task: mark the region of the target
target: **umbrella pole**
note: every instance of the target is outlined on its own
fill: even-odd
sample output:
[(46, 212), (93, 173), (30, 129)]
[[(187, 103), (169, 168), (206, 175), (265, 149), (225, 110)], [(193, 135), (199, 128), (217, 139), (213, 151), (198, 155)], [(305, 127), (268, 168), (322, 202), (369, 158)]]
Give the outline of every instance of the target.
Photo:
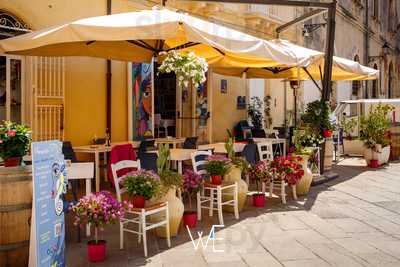
[[(106, 136), (107, 134), (109, 140), (111, 140), (111, 97), (112, 77), (112, 73), (111, 60), (108, 59), (106, 63), (106, 114)], [(107, 15), (111, 15), (112, 7), (112, 0), (107, 0)]]

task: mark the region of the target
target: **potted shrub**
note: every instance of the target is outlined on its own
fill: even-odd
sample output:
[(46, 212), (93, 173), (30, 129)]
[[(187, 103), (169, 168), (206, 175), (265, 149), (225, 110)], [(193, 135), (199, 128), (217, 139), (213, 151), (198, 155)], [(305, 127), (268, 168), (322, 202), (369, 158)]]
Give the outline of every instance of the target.
[(263, 103), (259, 97), (252, 97), (248, 106), (247, 112), (250, 119), (251, 123), (253, 126), (252, 131), (252, 135), (255, 137), (265, 137), (265, 132), (263, 129), (262, 120), (263, 122), (262, 107)]
[(231, 166), (230, 161), (226, 156), (222, 155), (215, 154), (210, 156), (209, 156), (205, 165), (205, 168), (209, 175), (210, 175), (212, 184), (219, 185), (222, 183), (223, 176), (227, 174)]
[[(196, 173), (192, 170), (187, 169), (184, 174), (183, 177), (184, 178), (183, 185), (183, 194), (188, 198), (189, 202), (189, 208), (191, 209), (192, 207), (192, 196), (196, 194), (201, 190), (203, 182), (203, 180), (202, 176)], [(184, 211), (183, 218), (184, 226), (188, 226), (186, 227), (192, 228), (196, 227), (197, 219), (197, 212), (192, 210)]]
[(393, 106), (380, 104), (373, 108), (371, 106), (370, 112), (368, 116), (362, 116), (360, 122), (360, 138), (364, 143), (366, 148), (364, 151), (364, 157), (368, 165), (375, 167), (388, 162), (390, 154), (390, 140), (388, 137), (387, 133), (390, 126), (391, 122), (389, 118), (389, 113), (393, 110)]
[(353, 133), (357, 124), (357, 119), (355, 118), (347, 118), (343, 116), (340, 120), (339, 125), (343, 130), (343, 153), (349, 155), (355, 155), (360, 156), (364, 155), (364, 142), (357, 137), (358, 136), (353, 136)]
[(290, 186), (296, 185), (300, 180), (304, 174), (303, 166), (299, 163), (302, 161), (302, 157), (289, 154), (288, 156), (284, 157), (278, 157), (273, 160), (270, 165), (273, 179), (284, 180)]
[(302, 159), (298, 162), (302, 165), (303, 174), (299, 181), (296, 185), (296, 191), (298, 195), (304, 195), (308, 194), (313, 178), (312, 172), (308, 167), (308, 162), (313, 152), (311, 147), (315, 147), (320, 142), (318, 138), (308, 136), (306, 132), (304, 133), (296, 129), (294, 136), (295, 149), (294, 152), (295, 156)]
[(5, 167), (19, 166), (21, 162), (22, 158), (28, 151), (31, 140), (30, 129), (26, 125), (20, 124), (15, 123), (10, 121), (4, 121), (0, 126), (0, 156), (4, 161)]
[(104, 226), (118, 222), (125, 214), (125, 208), (131, 208), (131, 205), (126, 202), (122, 203), (118, 202), (109, 191), (101, 191), (101, 192), (93, 193), (83, 197), (74, 205), (69, 208), (74, 214), (74, 224), (77, 225), (84, 226), (89, 223), (94, 227), (94, 240), (87, 241), (87, 252), (89, 261), (96, 262), (104, 261), (106, 256), (106, 240), (99, 240), (98, 235), (98, 230), (102, 230)]
[(325, 137), (332, 137), (332, 131), (334, 130), (334, 126), (331, 122), (329, 117), (331, 112), (329, 107), (328, 102), (321, 100), (317, 100), (308, 104), (304, 113), (301, 118), (303, 122), (310, 125), (313, 129), (321, 133)]
[(261, 190), (262, 183), (265, 182), (265, 183), (270, 182), (272, 178), (272, 174), (270, 170), (270, 164), (266, 161), (258, 161), (256, 164), (249, 169), (249, 175), (250, 179), (254, 180), (256, 184), (257, 192), (258, 193), (253, 194), (252, 197), (253, 206), (258, 207), (264, 207), (265, 205), (265, 195)]
[(159, 190), (160, 186), (160, 177), (152, 171), (144, 170), (135, 170), (124, 175), (121, 182), (130, 196), (131, 196), (132, 200), (133, 207), (138, 208), (144, 208), (145, 204), (145, 200), (147, 200), (154, 196)]
[[(161, 194), (154, 201), (161, 202), (168, 202), (169, 215), (170, 231), (170, 236), (175, 236), (178, 234), (179, 226), (181, 222), (183, 215), (184, 210), (184, 206), (181, 199), (176, 196), (176, 191), (181, 190), (183, 183), (183, 179), (182, 175), (174, 171), (170, 170), (170, 152), (168, 143), (159, 145), (157, 163), (157, 172), (160, 177), (161, 187)], [(166, 233), (165, 228), (157, 228), (156, 231), (157, 235), (161, 237), (166, 237)]]

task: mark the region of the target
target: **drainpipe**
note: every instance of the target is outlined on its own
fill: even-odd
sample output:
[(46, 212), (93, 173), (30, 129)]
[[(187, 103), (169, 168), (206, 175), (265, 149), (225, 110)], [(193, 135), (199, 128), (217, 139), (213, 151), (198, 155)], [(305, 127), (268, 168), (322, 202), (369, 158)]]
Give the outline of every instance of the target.
[[(364, 36), (365, 40), (364, 39), (365, 44), (364, 49), (364, 62), (367, 67), (369, 64), (369, 5), (368, 0), (366, 0), (365, 3), (365, 32)], [(369, 98), (369, 82), (367, 81), (365, 81), (365, 89), (364, 96), (365, 98)]]
[[(112, 73), (111, 64), (111, 60), (107, 60), (106, 65), (107, 70), (106, 73), (106, 134), (108, 137), (110, 141), (111, 139), (111, 88), (112, 86), (111, 81)], [(112, 0), (107, 0), (107, 15), (111, 15), (112, 11)]]

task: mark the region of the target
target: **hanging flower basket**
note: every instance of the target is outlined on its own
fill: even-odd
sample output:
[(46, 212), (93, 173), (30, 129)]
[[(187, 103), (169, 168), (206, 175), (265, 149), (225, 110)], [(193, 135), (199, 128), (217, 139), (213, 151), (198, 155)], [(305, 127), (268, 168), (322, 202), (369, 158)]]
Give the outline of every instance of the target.
[(175, 72), (176, 76), (179, 86), (187, 88), (191, 82), (192, 83), (196, 89), (198, 86), (206, 81), (206, 73), (208, 69), (208, 65), (205, 59), (201, 57), (197, 56), (192, 52), (187, 53), (180, 53), (174, 50), (167, 52), (161, 52), (160, 55), (167, 55), (158, 69), (158, 74), (163, 73), (168, 73)]

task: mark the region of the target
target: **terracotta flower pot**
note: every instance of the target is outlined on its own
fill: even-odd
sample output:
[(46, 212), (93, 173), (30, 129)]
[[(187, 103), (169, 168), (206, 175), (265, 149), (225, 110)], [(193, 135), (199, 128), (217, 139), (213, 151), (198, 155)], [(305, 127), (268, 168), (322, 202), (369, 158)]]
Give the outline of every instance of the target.
[(332, 131), (330, 130), (324, 130), (323, 132), (323, 136), (326, 138), (332, 137)]
[(106, 241), (104, 240), (99, 240), (96, 244), (95, 240), (89, 240), (87, 244), (87, 248), (88, 260), (91, 262), (101, 262), (105, 260), (106, 256)]
[(7, 167), (11, 167), (20, 166), (22, 157), (12, 157), (10, 158), (4, 159), (4, 166)]
[(183, 223), (185, 227), (188, 226), (189, 228), (193, 228), (196, 227), (197, 221), (197, 212), (195, 211), (185, 211), (183, 215)]
[(212, 184), (217, 185), (221, 185), (222, 183), (222, 176), (220, 175), (211, 175), (211, 180)]
[(132, 199), (132, 203), (134, 208), (144, 208), (145, 204), (145, 198), (143, 196), (135, 195), (134, 195)]
[(265, 195), (263, 194), (254, 194), (252, 195), (253, 201), (253, 206), (256, 207), (264, 207), (265, 205)]

